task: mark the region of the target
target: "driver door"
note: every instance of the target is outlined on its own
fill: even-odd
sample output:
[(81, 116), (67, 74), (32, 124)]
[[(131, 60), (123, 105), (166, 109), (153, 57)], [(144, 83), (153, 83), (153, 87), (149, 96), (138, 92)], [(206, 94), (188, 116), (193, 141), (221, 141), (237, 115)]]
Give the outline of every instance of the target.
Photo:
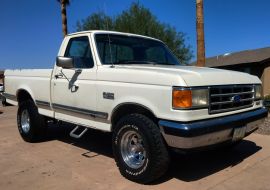
[(81, 35), (83, 36), (71, 37), (69, 38), (67, 43), (65, 52), (62, 52), (62, 56), (67, 57), (73, 58), (73, 62), (74, 68), (66, 69), (61, 67), (55, 66), (54, 72), (52, 78), (51, 84), (52, 92), (51, 96), (52, 100), (52, 105), (55, 112), (55, 118), (61, 120), (88, 126), (93, 126), (95, 118), (96, 110), (96, 72), (97, 68), (94, 62), (92, 54), (92, 48), (89, 42), (90, 38), (86, 35)]

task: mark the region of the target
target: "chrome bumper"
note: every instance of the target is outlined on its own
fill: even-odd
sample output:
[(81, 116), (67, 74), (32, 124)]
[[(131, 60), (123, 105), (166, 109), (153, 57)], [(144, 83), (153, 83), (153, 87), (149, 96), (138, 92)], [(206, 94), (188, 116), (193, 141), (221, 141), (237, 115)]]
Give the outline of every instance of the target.
[(228, 141), (232, 141), (234, 129), (239, 127), (246, 126), (246, 130), (245, 137), (257, 129), (259, 124), (263, 123), (268, 113), (266, 108), (261, 108), (256, 110), (255, 110), (238, 114), (200, 121), (197, 121), (185, 123), (162, 120), (159, 121), (159, 125), (163, 136), (165, 140), (170, 147), (185, 149), (190, 149), (208, 146), (217, 144)]

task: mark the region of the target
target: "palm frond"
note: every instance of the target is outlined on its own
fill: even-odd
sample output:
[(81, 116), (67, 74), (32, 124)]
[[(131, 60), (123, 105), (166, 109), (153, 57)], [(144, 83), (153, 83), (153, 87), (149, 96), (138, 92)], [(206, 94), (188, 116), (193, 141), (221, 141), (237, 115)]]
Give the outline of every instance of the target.
[[(63, 0), (65, 5), (69, 5), (70, 4), (70, 0)], [(61, 0), (56, 0), (60, 3), (63, 1)]]

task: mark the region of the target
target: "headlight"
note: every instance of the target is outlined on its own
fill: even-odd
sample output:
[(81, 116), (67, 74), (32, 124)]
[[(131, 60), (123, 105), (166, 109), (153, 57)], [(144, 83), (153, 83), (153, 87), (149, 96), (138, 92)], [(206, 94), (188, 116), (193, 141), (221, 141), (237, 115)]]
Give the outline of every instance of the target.
[(182, 88), (184, 89), (179, 88), (175, 88), (173, 89), (172, 98), (172, 105), (174, 109), (185, 109), (200, 108), (207, 107), (208, 105), (208, 89), (190, 89)]
[(262, 86), (260, 85), (255, 85), (255, 99), (261, 99), (262, 97)]

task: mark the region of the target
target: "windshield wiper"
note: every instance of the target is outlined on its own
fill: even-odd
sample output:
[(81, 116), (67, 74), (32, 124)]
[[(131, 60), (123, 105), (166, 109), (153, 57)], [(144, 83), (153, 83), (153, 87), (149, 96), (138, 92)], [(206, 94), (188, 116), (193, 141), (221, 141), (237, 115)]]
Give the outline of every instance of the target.
[(133, 60), (123, 61), (124, 60), (113, 63), (115, 64), (156, 64), (156, 62), (146, 61), (139, 61)]
[(123, 61), (124, 60), (113, 63), (115, 64), (145, 64), (160, 65), (176, 65), (174, 64), (168, 63), (166, 62), (162, 63), (150, 61), (139, 61), (133, 60)]
[(165, 63), (157, 63), (155, 64), (162, 65), (174, 65), (178, 66), (176, 64), (164, 62)]

